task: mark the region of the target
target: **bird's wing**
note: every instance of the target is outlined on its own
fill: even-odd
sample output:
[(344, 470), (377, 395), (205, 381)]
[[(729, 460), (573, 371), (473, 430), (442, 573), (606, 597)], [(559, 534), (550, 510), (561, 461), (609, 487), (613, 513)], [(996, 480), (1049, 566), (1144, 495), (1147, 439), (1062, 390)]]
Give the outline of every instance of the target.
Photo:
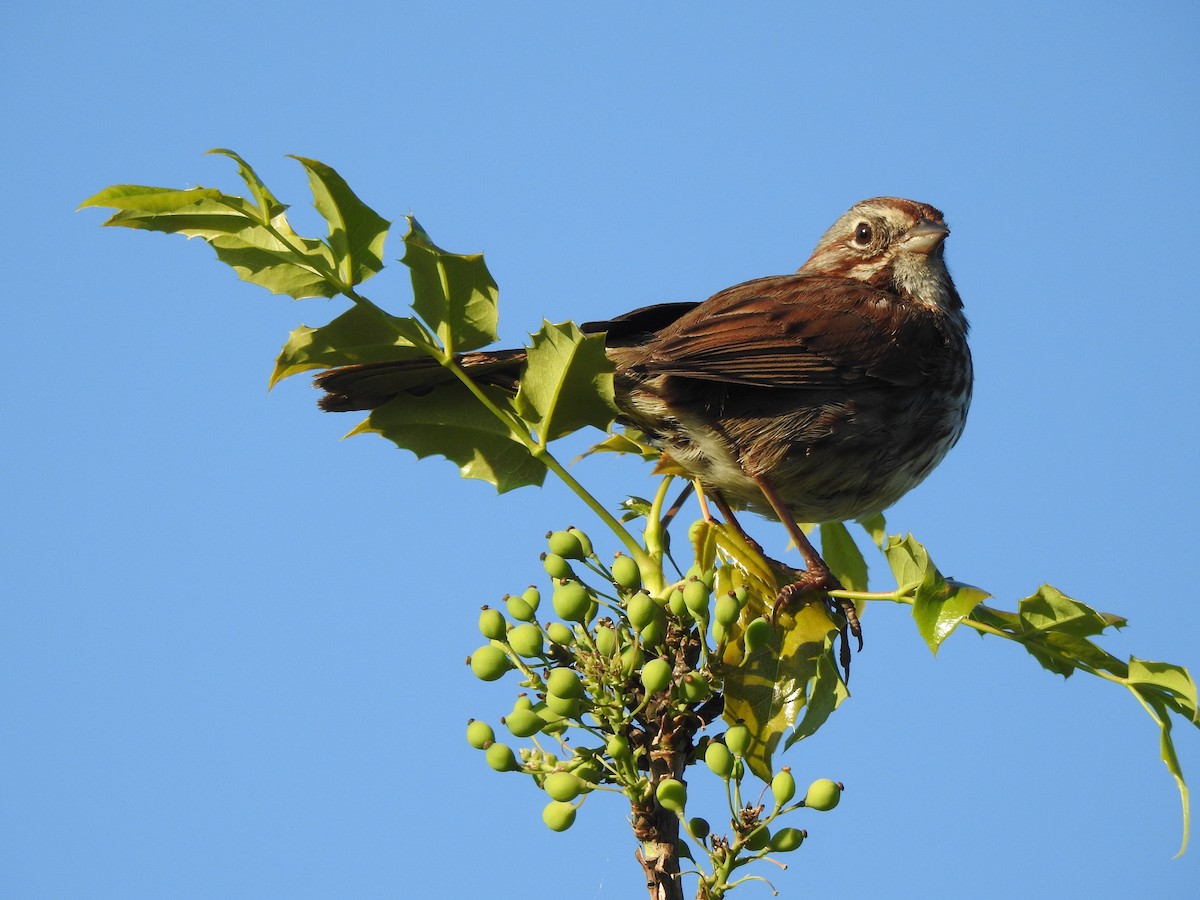
[(936, 353), (945, 343), (933, 316), (916, 316), (894, 295), (863, 283), (829, 276), (798, 274), (770, 277), (747, 282), (718, 293), (658, 332), (645, 346), (631, 367), (642, 372), (766, 387), (797, 388), (824, 388), (868, 381), (905, 385), (920, 384), (929, 377)]

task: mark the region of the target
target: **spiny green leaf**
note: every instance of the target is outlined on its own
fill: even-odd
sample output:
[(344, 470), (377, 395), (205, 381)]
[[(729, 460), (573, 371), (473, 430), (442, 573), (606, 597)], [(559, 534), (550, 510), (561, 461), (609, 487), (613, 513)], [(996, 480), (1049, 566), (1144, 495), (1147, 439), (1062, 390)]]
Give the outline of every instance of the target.
[(884, 548), (884, 552), (899, 586), (914, 595), (913, 618), (922, 637), (935, 654), (942, 643), (955, 629), (989, 594), (979, 588), (945, 579), (930, 559), (926, 550), (910, 534), (903, 538), (892, 536)]
[(279, 211), (265, 224), (259, 207), (244, 198), (201, 187), (187, 190), (119, 184), (86, 199), (82, 206), (103, 206), (118, 210), (103, 224), (199, 237), (209, 243), (222, 261), (234, 268), (241, 279), (298, 299), (309, 297), (332, 297), (345, 288), (336, 274), (332, 252), (323, 242), (298, 236), (287, 221), (283, 208), (264, 187), (263, 202)]
[[(725, 719), (730, 722), (743, 721), (756, 739), (747, 761), (752, 771), (766, 782), (772, 777), (772, 755), (788, 729), (799, 728), (797, 734), (788, 738), (788, 746), (812, 733), (848, 694), (837, 673), (832, 647), (837, 631), (822, 604), (814, 603), (799, 609), (790, 625), (773, 629), (770, 642), (739, 665), (727, 672), (724, 679)], [(810, 702), (813, 706), (810, 719), (807, 709)]]
[(413, 308), (425, 324), (436, 333), (448, 352), (461, 352), (480, 348), (496, 340), (498, 289), (481, 255), (464, 255), (449, 253), (433, 243), (414, 217), (408, 216), (409, 231), (404, 238), (406, 249), (402, 262), (410, 268), (414, 295)]
[(864, 558), (845, 525), (840, 522), (821, 523), (820, 528), (821, 556), (827, 564), (834, 575), (847, 591), (866, 591), (868, 587), (868, 567)]
[(1149, 694), (1135, 686), (1130, 687), (1160, 728), (1160, 755), (1177, 785), (1181, 798), (1183, 823), (1181, 845), (1176, 855), (1176, 859), (1185, 852), (1189, 841), (1190, 827), (1190, 802), (1189, 793), (1171, 736), (1172, 724), (1168, 710), (1162, 696)]
[(345, 181), (335, 170), (319, 161), (299, 156), (293, 156), (307, 171), (316, 209), (329, 225), (328, 244), (332, 251), (338, 274), (343, 283), (350, 286), (364, 282), (383, 268), (382, 256), (384, 243), (390, 223), (361, 201)]
[(541, 330), (532, 336), (527, 368), (522, 374), (515, 407), (537, 434), (543, 445), (589, 424), (604, 430), (614, 420), (617, 411), (613, 397), (613, 363), (605, 356), (603, 335), (584, 336), (573, 323), (555, 324), (545, 322)]
[(239, 173), (255, 200), (259, 210), (261, 223), (266, 224), (273, 218), (287, 209), (287, 205), (281, 203), (265, 185), (251, 166), (239, 155), (233, 151), (222, 148), (213, 148), (207, 154), (222, 155), (231, 159), (237, 164)]
[(1071, 598), (1049, 585), (1043, 585), (1035, 593), (1019, 602), (1018, 611), (1025, 629), (1029, 631), (1052, 631), (1084, 638), (1100, 634), (1109, 626), (1122, 627), (1127, 623), (1125, 619), (1098, 612), (1086, 605)]
[(356, 305), (324, 326), (314, 329), (302, 325), (291, 333), (277, 360), (270, 381), (271, 386), (292, 375), (314, 369), (348, 365), (418, 358), (429, 355), (421, 345), (402, 335), (406, 330), (415, 328), (425, 331), (415, 319), (404, 319), (380, 314)]
[(1200, 709), (1198, 705), (1196, 684), (1185, 667), (1168, 663), (1143, 660), (1131, 657), (1129, 661), (1127, 682), (1144, 693), (1152, 690), (1161, 693), (1165, 702), (1169, 703), (1181, 716), (1195, 725), (1200, 726)]
[[(463, 477), (483, 480), (495, 485), (500, 493), (525, 485), (541, 485), (547, 471), (513, 435), (507, 426), (492, 414), (460, 381), (438, 386), (423, 397), (402, 394), (376, 410), (349, 434), (377, 433), (420, 457), (442, 455), (457, 464)], [(495, 389), (481, 388), (497, 407), (512, 412), (511, 396)]]

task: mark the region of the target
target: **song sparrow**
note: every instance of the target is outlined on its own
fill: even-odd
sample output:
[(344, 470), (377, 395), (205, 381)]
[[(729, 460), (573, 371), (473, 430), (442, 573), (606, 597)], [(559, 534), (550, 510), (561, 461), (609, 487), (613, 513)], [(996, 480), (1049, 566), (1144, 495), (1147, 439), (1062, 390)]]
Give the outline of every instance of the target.
[[(972, 368), (962, 304), (942, 257), (946, 228), (941, 212), (926, 204), (895, 198), (877, 198), (858, 203), (835, 222), (818, 243), (810, 259), (794, 274), (761, 278), (730, 287), (704, 301), (649, 306), (606, 321), (584, 324), (584, 331), (606, 333), (606, 350), (615, 364), (616, 400), (624, 421), (634, 426), (699, 482), (729, 518), (736, 507), (778, 516), (793, 538), (808, 567), (790, 591), (838, 588), (837, 582), (796, 523), (853, 519), (884, 510), (924, 479), (962, 435), (971, 395)], [(375, 408), (405, 390), (427, 390), (431, 382), (445, 377), (442, 367), (415, 361), (335, 368), (317, 377), (316, 385), (329, 393), (319, 403), (330, 412)], [(464, 353), (459, 362), (482, 380), (513, 387), (519, 377), (524, 351)]]

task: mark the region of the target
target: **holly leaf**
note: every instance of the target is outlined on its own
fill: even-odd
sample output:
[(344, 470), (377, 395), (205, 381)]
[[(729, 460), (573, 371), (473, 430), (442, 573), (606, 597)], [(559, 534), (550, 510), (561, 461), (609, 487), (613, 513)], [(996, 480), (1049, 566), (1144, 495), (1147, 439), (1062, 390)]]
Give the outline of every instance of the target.
[(786, 747), (812, 734), (849, 694), (838, 673), (832, 648), (837, 629), (821, 603), (810, 603), (790, 617), (784, 615), (765, 646), (750, 655), (724, 675), (725, 719), (732, 723), (740, 720), (749, 728), (754, 739), (746, 758), (752, 772), (765, 781), (770, 781), (773, 771), (772, 758), (783, 736), (791, 729), (797, 729), (788, 738)]
[(991, 595), (979, 588), (944, 578), (930, 559), (924, 547), (909, 534), (903, 538), (891, 536), (883, 549), (901, 591), (914, 594), (913, 617), (920, 634), (935, 655), (942, 643), (977, 606)]
[(541, 445), (589, 425), (606, 430), (616, 416), (617, 410), (613, 396), (613, 364), (605, 354), (603, 334), (586, 336), (572, 323), (554, 324), (545, 321), (541, 330), (532, 336), (527, 366), (522, 374), (516, 400), (516, 409), (537, 435)]
[[(426, 348), (433, 346), (433, 339), (415, 319), (394, 317), (356, 305), (324, 326), (312, 328), (303, 325), (292, 331), (277, 360), (269, 382), (272, 387), (281, 380), (304, 371), (347, 365), (410, 359), (428, 355)], [(415, 331), (425, 336), (420, 341), (404, 336)]]
[(383, 268), (382, 256), (385, 239), (391, 223), (380, 216), (360, 200), (341, 176), (332, 168), (318, 161), (299, 156), (291, 156), (307, 170), (316, 210), (328, 223), (328, 246), (331, 250), (340, 280), (347, 286), (356, 285), (367, 280)]
[(864, 558), (845, 525), (840, 522), (821, 523), (820, 532), (821, 556), (844, 588), (849, 591), (863, 592), (868, 589), (868, 567)]
[(404, 239), (406, 249), (402, 262), (410, 268), (414, 297), (413, 308), (422, 321), (436, 334), (447, 352), (454, 353), (477, 349), (497, 340), (498, 305), (498, 288), (486, 266), (482, 254), (466, 255), (450, 253), (435, 245), (414, 217), (408, 216), (409, 230)]
[[(488, 481), (501, 493), (525, 485), (541, 485), (547, 470), (516, 438), (508, 426), (487, 409), (465, 385), (458, 381), (440, 385), (421, 397), (404, 393), (375, 410), (349, 434), (376, 433), (422, 458), (439, 454), (457, 464), (463, 477)], [(511, 396), (497, 389), (482, 387), (484, 393), (492, 403), (514, 415)]]
[(333, 250), (322, 241), (298, 236), (287, 220), (285, 210), (244, 161), (229, 151), (215, 151), (234, 159), (257, 202), (209, 188), (199, 187), (187, 190), (135, 185), (115, 185), (84, 200), (80, 207), (104, 207), (118, 210), (102, 224), (112, 227), (125, 227), (201, 238), (212, 247), (221, 261), (232, 267), (241, 279), (293, 298), (331, 297), (344, 291), (350, 283), (339, 278)]

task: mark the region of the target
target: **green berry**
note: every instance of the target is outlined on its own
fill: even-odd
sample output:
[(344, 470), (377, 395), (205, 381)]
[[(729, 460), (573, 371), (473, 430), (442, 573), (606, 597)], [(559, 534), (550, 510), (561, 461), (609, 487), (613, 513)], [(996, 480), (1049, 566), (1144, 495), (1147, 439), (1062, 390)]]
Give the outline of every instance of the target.
[(469, 721), (467, 729), (467, 739), (469, 744), (476, 749), (485, 749), (488, 745), (494, 741), (495, 736), (492, 727), (487, 723), (480, 720), (473, 719)]
[(480, 614), (478, 625), (481, 634), (490, 640), (504, 640), (507, 629), (507, 624), (503, 615), (498, 609), (484, 607)]
[(682, 623), (686, 624), (692, 620), (692, 616), (690, 611), (685, 604), (683, 591), (679, 589), (675, 589), (670, 595), (668, 599), (668, 607), (673, 615)]
[(550, 554), (557, 555), (566, 559), (583, 560), (586, 556), (582, 543), (576, 534), (569, 531), (556, 531), (547, 535)]
[(574, 670), (564, 667), (558, 667), (551, 670), (546, 680), (547, 693), (565, 699), (579, 699), (584, 695), (583, 686), (578, 675)]
[(690, 703), (699, 703), (709, 698), (712, 693), (711, 686), (706, 677), (699, 673), (690, 673), (683, 678), (681, 685), (681, 692), (684, 699)]
[(718, 597), (714, 608), (714, 620), (722, 625), (727, 627), (736, 622), (740, 614), (741, 607), (731, 591)]
[(773, 777), (771, 784), (771, 789), (777, 807), (783, 807), (792, 800), (796, 792), (796, 785), (795, 780), (789, 768), (785, 767)]
[(764, 617), (758, 617), (749, 623), (746, 627), (744, 635), (744, 646), (747, 654), (753, 653), (767, 645), (771, 635), (771, 625)]
[(564, 557), (558, 554), (549, 553), (544, 555), (542, 559), (545, 570), (552, 578), (556, 579), (575, 578), (574, 573), (570, 565)]
[(819, 811), (830, 811), (838, 805), (843, 788), (840, 784), (827, 778), (814, 781), (808, 788), (804, 802), (805, 807)]
[(514, 627), (508, 633), (507, 639), (509, 644), (518, 655), (524, 658), (533, 658), (542, 656), (544, 652), (544, 640), (542, 630), (535, 624), (526, 623)]
[(628, 741), (626, 737), (622, 735), (612, 735), (607, 739), (605, 750), (609, 757), (615, 760), (624, 760), (630, 758), (631, 754), (631, 749)]
[(554, 589), (552, 601), (555, 612), (562, 620), (585, 623), (589, 620), (589, 613), (593, 600), (586, 587), (579, 581), (571, 579), (560, 582)]
[(683, 588), (683, 600), (688, 610), (697, 618), (707, 618), (710, 595), (710, 588), (702, 581), (697, 579), (686, 582)]
[(546, 632), (551, 641), (564, 647), (572, 645), (575, 641), (575, 636), (572, 630), (567, 626), (559, 622), (550, 622), (546, 628)]
[(655, 790), (655, 795), (659, 803), (663, 808), (678, 814), (683, 812), (686, 804), (686, 787), (683, 782), (673, 778), (665, 778), (660, 781)]
[(588, 535), (580, 529), (570, 525), (568, 532), (577, 538), (580, 543), (583, 554), (583, 558), (591, 557), (593, 554), (593, 548), (592, 543)]
[(545, 825), (553, 831), (562, 832), (570, 828), (575, 821), (576, 810), (572, 803), (554, 800), (549, 803), (543, 810), (543, 820)]
[(543, 789), (552, 799), (564, 802), (574, 800), (583, 791), (584, 785), (578, 776), (569, 772), (554, 772), (547, 776), (543, 783)]
[(628, 602), (627, 613), (630, 625), (635, 631), (639, 632), (658, 617), (662, 615), (660, 608), (646, 592), (638, 592), (631, 597)]
[(520, 767), (511, 748), (504, 744), (498, 743), (492, 743), (486, 750), (486, 759), (489, 766), (497, 772), (517, 771)]
[(647, 646), (654, 647), (661, 645), (666, 635), (665, 621), (659, 619), (655, 619), (643, 628), (639, 636), (643, 644)]
[(504, 724), (515, 737), (522, 738), (527, 738), (541, 731), (545, 723), (541, 717), (531, 709), (525, 708), (516, 708), (504, 718)]
[(688, 831), (697, 839), (703, 841), (710, 834), (711, 828), (710, 823), (705, 819), (701, 817), (693, 817), (688, 821), (687, 826)]
[(781, 829), (771, 838), (770, 843), (771, 850), (775, 852), (789, 852), (798, 848), (808, 834), (802, 830), (790, 827)]
[(506, 600), (506, 608), (509, 615), (515, 620), (522, 622), (532, 622), (536, 614), (536, 608), (530, 605), (523, 597), (509, 596)]
[(729, 750), (737, 757), (744, 757), (750, 748), (752, 740), (752, 736), (748, 727), (743, 724), (739, 723), (728, 728), (725, 735), (725, 743)]
[(641, 681), (647, 693), (652, 694), (663, 690), (670, 686), (672, 675), (672, 665), (665, 660), (656, 657), (649, 660), (643, 665), (641, 673)]
[(734, 764), (734, 757), (726, 745), (716, 741), (711, 741), (706, 748), (704, 759), (706, 764), (713, 773), (727, 782), (732, 774)]
[(500, 678), (512, 667), (512, 663), (503, 651), (492, 645), (485, 645), (478, 648), (470, 657), (470, 666), (475, 676), (484, 681), (494, 681)]
[(595, 631), (595, 642), (597, 650), (605, 657), (612, 657), (618, 654), (620, 644), (618, 634), (612, 627), (606, 626), (598, 626)]
[(521, 598), (535, 610), (537, 609), (540, 603), (540, 592), (536, 587), (531, 585), (522, 593)]
[(760, 825), (757, 829), (749, 834), (746, 839), (744, 845), (749, 851), (756, 852), (766, 848), (771, 841), (771, 835), (769, 830), (766, 825)]
[(615, 583), (625, 590), (634, 591), (641, 587), (641, 574), (637, 562), (630, 556), (619, 554), (614, 559), (611, 570)]
[(566, 698), (553, 694), (547, 694), (546, 705), (551, 712), (566, 719), (578, 719), (583, 709), (583, 701), (578, 698)]
[(644, 654), (641, 648), (636, 644), (632, 644), (621, 652), (621, 673), (626, 677), (630, 677), (641, 669), (644, 661)]

